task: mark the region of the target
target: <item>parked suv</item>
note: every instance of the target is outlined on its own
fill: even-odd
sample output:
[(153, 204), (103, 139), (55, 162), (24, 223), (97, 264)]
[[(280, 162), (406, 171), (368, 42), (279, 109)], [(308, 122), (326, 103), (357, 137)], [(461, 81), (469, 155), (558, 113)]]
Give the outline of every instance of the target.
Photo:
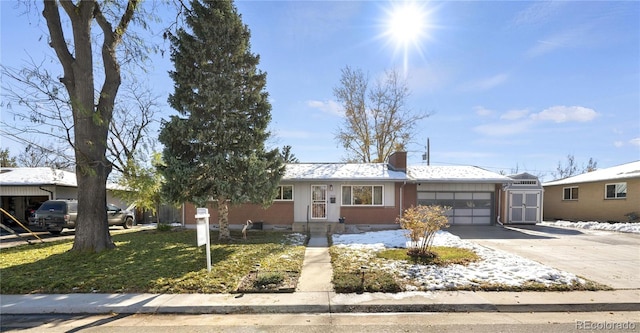
[[(48, 200), (41, 205), (35, 213), (34, 220), (34, 224), (48, 231), (53, 234), (60, 234), (64, 228), (74, 229), (76, 225), (77, 211), (77, 200)], [(132, 212), (120, 208), (109, 203), (106, 208), (107, 212), (109, 225), (119, 225), (126, 229), (133, 227), (134, 216)]]

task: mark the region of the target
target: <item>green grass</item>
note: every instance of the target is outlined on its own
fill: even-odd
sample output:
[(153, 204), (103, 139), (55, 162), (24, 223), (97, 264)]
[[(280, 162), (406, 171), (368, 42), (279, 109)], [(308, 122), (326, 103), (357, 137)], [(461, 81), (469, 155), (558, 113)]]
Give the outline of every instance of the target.
[(415, 263), (442, 265), (440, 266), (451, 264), (460, 264), (464, 265), (479, 260), (479, 257), (472, 251), (467, 249), (452, 247), (432, 247), (430, 250), (436, 254), (436, 258), (420, 258), (407, 255), (407, 249), (386, 249), (377, 253), (377, 257), (392, 260), (404, 260)]
[(117, 249), (96, 254), (70, 252), (72, 240), (20, 246), (1, 250), (0, 255), (0, 294), (58, 293), (228, 293), (234, 290), (243, 276), (247, 274), (258, 264), (264, 270), (300, 272), (305, 250), (304, 246), (294, 245), (287, 241), (287, 233), (265, 231), (251, 234), (248, 240), (243, 240), (232, 231), (233, 242), (221, 244), (217, 243), (218, 232), (211, 232), (211, 247), (212, 273), (207, 272), (205, 247), (196, 247), (196, 232), (192, 230), (160, 232), (154, 230), (112, 235)]

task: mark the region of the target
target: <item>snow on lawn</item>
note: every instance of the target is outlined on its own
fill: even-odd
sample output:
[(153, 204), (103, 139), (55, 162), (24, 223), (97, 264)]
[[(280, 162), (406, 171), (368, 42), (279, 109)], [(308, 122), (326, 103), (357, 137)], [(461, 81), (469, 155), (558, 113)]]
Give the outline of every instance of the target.
[[(459, 247), (473, 250), (481, 259), (477, 262), (466, 265), (453, 264), (445, 266), (414, 264), (404, 261), (395, 261), (384, 264), (379, 268), (397, 273), (407, 282), (406, 290), (438, 290), (471, 287), (482, 285), (505, 285), (513, 287), (521, 286), (527, 283), (535, 282), (547, 285), (560, 285), (585, 284), (584, 280), (577, 277), (576, 275), (545, 266), (537, 262), (504, 251), (487, 248), (462, 239), (445, 231), (439, 231), (434, 238), (433, 246)], [(347, 234), (333, 235), (333, 242), (335, 246), (345, 247), (354, 251), (355, 260), (364, 260), (375, 257), (375, 252), (388, 248), (406, 248), (407, 239), (405, 235), (406, 230), (388, 230), (354, 234)]]
[(572, 228), (584, 229), (599, 230), (614, 231), (630, 233), (640, 233), (640, 223), (613, 223), (589, 222), (575, 222), (565, 221), (559, 220), (561, 221), (549, 222), (543, 222), (540, 224), (547, 226), (559, 227)]

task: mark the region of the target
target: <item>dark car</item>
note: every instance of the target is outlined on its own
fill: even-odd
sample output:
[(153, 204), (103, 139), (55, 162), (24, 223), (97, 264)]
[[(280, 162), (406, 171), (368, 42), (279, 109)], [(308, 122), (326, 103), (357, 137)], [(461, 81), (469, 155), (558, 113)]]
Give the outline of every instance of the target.
[[(34, 224), (48, 231), (53, 234), (60, 234), (64, 228), (74, 229), (76, 225), (77, 211), (78, 204), (76, 200), (48, 200), (41, 205), (35, 213), (34, 220)], [(106, 208), (107, 212), (109, 225), (119, 225), (127, 229), (133, 227), (134, 216), (132, 212), (120, 208), (109, 203)]]

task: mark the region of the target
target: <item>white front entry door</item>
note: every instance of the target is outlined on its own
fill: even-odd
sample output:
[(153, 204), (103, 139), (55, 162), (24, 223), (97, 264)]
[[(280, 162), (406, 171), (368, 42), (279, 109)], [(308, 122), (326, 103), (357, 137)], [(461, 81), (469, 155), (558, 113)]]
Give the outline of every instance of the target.
[(311, 208), (311, 219), (327, 219), (327, 185), (311, 185)]

